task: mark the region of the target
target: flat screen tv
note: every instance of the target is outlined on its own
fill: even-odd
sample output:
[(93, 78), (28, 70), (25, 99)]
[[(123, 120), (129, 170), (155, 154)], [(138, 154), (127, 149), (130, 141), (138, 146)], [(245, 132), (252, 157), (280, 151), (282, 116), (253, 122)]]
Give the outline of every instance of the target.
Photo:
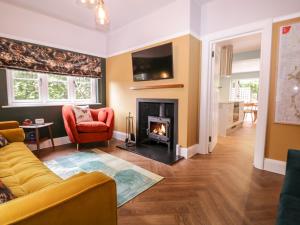
[(132, 53), (133, 75), (133, 80), (136, 81), (159, 80), (162, 79), (169, 79), (173, 78), (173, 64), (172, 43), (168, 43), (160, 46)]

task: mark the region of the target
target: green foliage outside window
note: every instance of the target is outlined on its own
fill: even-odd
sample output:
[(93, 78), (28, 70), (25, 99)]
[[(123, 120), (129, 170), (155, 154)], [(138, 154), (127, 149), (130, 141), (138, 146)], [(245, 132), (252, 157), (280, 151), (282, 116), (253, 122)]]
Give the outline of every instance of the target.
[(76, 99), (90, 99), (91, 97), (91, 80), (88, 78), (84, 78), (85, 77), (81, 78), (76, 78), (75, 81), (76, 95)]
[(259, 86), (259, 79), (246, 79), (242, 80), (243, 79), (239, 80), (239, 86), (242, 88), (247, 88), (249, 87), (251, 91), (251, 99), (253, 99), (257, 100), (258, 96)]
[(49, 99), (54, 100), (63, 100), (68, 99), (68, 80), (66, 76), (53, 75), (49, 75), (48, 78), (48, 91)]
[(39, 98), (39, 84), (38, 75), (36, 74), (24, 71), (18, 71), (14, 73), (14, 83), (13, 81), (14, 96), (15, 100), (38, 100)]

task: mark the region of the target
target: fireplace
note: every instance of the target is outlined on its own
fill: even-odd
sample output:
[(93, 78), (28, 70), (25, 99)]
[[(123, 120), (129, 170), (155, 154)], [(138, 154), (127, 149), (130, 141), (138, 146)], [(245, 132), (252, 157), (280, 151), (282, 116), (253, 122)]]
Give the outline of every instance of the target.
[(136, 104), (136, 145), (132, 147), (128, 146), (120, 145), (118, 147), (144, 156), (170, 165), (176, 162), (182, 158), (176, 154), (176, 147), (178, 143), (178, 99), (137, 99)]

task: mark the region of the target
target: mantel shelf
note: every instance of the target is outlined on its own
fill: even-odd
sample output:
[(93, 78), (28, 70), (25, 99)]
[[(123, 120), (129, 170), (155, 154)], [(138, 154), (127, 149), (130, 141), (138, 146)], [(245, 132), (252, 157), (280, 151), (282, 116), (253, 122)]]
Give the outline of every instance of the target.
[(171, 88), (183, 88), (184, 86), (184, 84), (161, 84), (159, 85), (149, 85), (139, 86), (135, 86), (128, 88), (131, 90), (137, 90), (152, 89), (156, 89)]

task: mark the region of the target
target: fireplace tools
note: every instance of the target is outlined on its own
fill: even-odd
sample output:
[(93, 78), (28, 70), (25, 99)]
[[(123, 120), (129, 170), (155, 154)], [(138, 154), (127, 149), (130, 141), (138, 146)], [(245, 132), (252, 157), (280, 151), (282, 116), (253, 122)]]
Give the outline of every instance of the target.
[(132, 117), (130, 111), (129, 114), (126, 118), (126, 137), (125, 142), (126, 146), (134, 146), (135, 144), (135, 136), (133, 126), (133, 115)]

